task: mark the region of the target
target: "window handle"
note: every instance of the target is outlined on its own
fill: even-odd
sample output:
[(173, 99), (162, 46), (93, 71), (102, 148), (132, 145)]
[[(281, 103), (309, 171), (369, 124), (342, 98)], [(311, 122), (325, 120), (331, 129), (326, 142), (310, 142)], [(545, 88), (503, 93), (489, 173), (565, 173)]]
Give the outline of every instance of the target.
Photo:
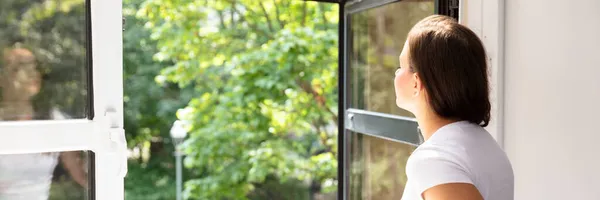
[(124, 129), (118, 126), (116, 122), (118, 118), (116, 112), (112, 111), (106, 111), (105, 115), (108, 121), (107, 127), (109, 126), (108, 130), (110, 139), (112, 143), (116, 146), (117, 162), (119, 162), (120, 169), (118, 171), (118, 175), (123, 178), (124, 178), (128, 171), (127, 160), (127, 154), (128, 150), (127, 147), (127, 143)]

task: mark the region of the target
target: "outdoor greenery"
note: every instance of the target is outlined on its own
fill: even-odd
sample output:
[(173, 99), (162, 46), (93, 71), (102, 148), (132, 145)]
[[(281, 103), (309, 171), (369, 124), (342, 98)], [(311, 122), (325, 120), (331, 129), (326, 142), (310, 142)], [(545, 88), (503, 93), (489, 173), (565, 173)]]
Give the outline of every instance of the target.
[[(173, 189), (172, 146), (168, 141), (168, 129), (175, 118), (174, 110), (178, 109), (177, 118), (191, 122), (190, 136), (184, 144), (186, 173), (185, 196), (189, 199), (318, 199), (334, 193), (337, 187), (337, 127), (337, 5), (312, 2), (280, 0), (272, 1), (233, 0), (203, 1), (133, 1), (126, 1), (124, 13), (127, 17), (124, 44), (126, 78), (126, 85), (126, 102), (127, 122), (130, 146), (148, 153), (149, 158), (132, 161), (128, 178), (127, 197), (133, 199), (163, 199), (168, 197), (153, 193), (157, 187)], [(148, 176), (139, 181), (134, 167), (139, 167)], [(150, 91), (143, 97), (139, 91)], [(146, 190), (139, 185), (150, 185)]]
[(177, 109), (184, 107), (191, 97), (191, 89), (181, 88), (174, 84), (161, 86), (155, 82), (155, 78), (165, 66), (171, 65), (173, 63), (154, 61), (153, 56), (157, 51), (156, 42), (149, 39), (150, 30), (144, 28), (144, 21), (137, 18), (135, 14), (143, 0), (124, 0), (123, 13), (126, 20), (123, 35), (123, 47), (124, 85), (125, 127), (128, 145), (133, 152), (140, 152), (133, 155), (129, 162), (129, 170), (125, 183), (125, 200), (158, 200), (175, 199), (175, 175), (174, 160), (172, 153), (174, 148), (169, 139), (169, 129), (174, 120)]

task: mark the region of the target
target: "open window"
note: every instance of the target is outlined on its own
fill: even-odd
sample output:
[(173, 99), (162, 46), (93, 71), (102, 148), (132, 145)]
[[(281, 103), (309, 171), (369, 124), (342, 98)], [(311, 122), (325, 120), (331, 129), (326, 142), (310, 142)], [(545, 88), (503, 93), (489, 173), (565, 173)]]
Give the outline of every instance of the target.
[(339, 171), (340, 180), (339, 199), (400, 199), (406, 182), (405, 165), (410, 154), (422, 140), (416, 121), (410, 113), (397, 107), (393, 90), (394, 71), (399, 65), (398, 58), (410, 28), (420, 20), (432, 14), (443, 14), (458, 18), (458, 0), (364, 0), (360, 1), (342, 1), (340, 33), (342, 40), (340, 48), (340, 80), (339, 84), (340, 98), (340, 122), (339, 138), (340, 144)]
[(406, 182), (405, 167), (409, 155), (422, 141), (414, 116), (396, 106), (393, 86), (394, 72), (399, 65), (398, 58), (410, 28), (420, 20), (432, 14), (443, 14), (459, 19), (459, 0), (315, 0), (323, 2), (334, 2), (340, 4), (339, 43), (339, 80), (338, 84), (339, 98), (338, 139), (340, 156), (338, 154), (338, 199), (400, 199)]
[(105, 199), (123, 199), (123, 178), (127, 170), (126, 156), (127, 152), (122, 120), (122, 42), (121, 1), (77, 0), (68, 1), (48, 0), (44, 1), (8, 1), (0, 3), (0, 45), (3, 54), (0, 65), (0, 199)]

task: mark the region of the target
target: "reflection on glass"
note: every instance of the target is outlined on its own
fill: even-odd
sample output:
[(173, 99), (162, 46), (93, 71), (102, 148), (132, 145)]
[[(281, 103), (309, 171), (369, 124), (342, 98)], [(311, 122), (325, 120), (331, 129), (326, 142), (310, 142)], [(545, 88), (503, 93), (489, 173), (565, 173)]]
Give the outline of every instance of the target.
[(87, 176), (89, 167), (90, 153), (86, 151), (74, 151), (70, 152), (53, 152), (22, 154), (12, 154), (0, 155), (0, 200), (55, 200), (76, 199), (78, 200), (89, 199), (88, 185), (90, 185)]
[(371, 9), (350, 15), (349, 46), (349, 74), (348, 78), (349, 96), (350, 107), (372, 111), (405, 116), (412, 117), (411, 114), (397, 107), (395, 103), (395, 97), (393, 81), (395, 71), (399, 66), (399, 62), (398, 58), (404, 45), (407, 34), (412, 26), (425, 17), (434, 14), (434, 1), (411, 1), (403, 1)]
[(410, 154), (415, 148), (414, 146), (383, 139), (367, 135), (349, 132), (350, 140), (348, 147), (350, 161), (348, 186), (348, 198), (351, 200), (368, 200), (391, 199), (401, 199), (406, 181), (405, 166)]
[(85, 0), (64, 1), (60, 0), (46, 0), (44, 1), (0, 1), (0, 65), (0, 120), (6, 121), (25, 120), (57, 120), (53, 114), (60, 113), (62, 118), (87, 118), (87, 89)]

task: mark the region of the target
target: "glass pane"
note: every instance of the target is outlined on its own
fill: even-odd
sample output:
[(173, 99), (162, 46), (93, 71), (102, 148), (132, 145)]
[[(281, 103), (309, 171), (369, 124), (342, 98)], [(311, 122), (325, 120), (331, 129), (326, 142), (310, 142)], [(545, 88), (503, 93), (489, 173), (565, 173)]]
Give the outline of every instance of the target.
[(88, 173), (90, 168), (91, 154), (89, 151), (73, 151), (69, 152), (53, 152), (22, 154), (10, 154), (0, 155), (0, 200), (78, 200), (89, 199), (89, 185), (91, 185), (88, 177)]
[(0, 1), (0, 49), (2, 56), (0, 60), (0, 120), (42, 120), (72, 118), (86, 118), (88, 108), (87, 93), (88, 87), (87, 83), (86, 46), (86, 7), (85, 0), (72, 0), (68, 1), (54, 0), (36, 1)]
[(348, 146), (349, 165), (348, 196), (350, 200), (366, 200), (389, 199), (401, 199), (406, 181), (405, 166), (410, 154), (415, 148), (415, 146), (383, 139), (358, 133), (348, 131), (350, 136)]
[(427, 1), (403, 1), (359, 12), (351, 15), (349, 37), (348, 89), (349, 107), (384, 113), (413, 117), (410, 113), (397, 107), (395, 103), (395, 97), (393, 81), (395, 71), (399, 65), (398, 59), (404, 44), (408, 32), (413, 25), (424, 17), (434, 14), (434, 0)]

